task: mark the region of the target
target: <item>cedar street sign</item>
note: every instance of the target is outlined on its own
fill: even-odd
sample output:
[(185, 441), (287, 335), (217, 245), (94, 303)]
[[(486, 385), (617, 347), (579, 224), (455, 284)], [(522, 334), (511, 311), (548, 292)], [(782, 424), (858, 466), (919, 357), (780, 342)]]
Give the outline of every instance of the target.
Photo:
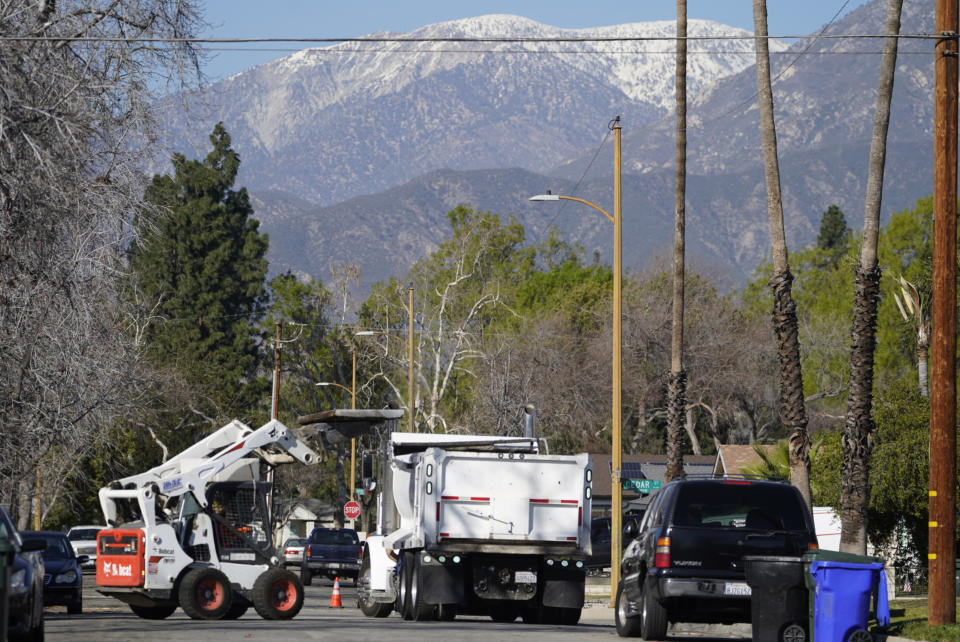
[(629, 490), (643, 494), (648, 494), (653, 491), (659, 490), (662, 484), (661, 480), (647, 479), (625, 479), (621, 481), (623, 490)]

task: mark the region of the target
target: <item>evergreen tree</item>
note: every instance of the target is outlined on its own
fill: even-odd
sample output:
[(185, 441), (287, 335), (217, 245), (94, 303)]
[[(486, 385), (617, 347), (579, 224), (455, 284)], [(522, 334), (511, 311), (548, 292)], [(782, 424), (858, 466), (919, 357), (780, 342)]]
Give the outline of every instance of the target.
[(822, 216), (820, 228), (817, 239), (817, 245), (820, 250), (835, 251), (839, 254), (845, 253), (849, 244), (849, 230), (843, 213), (837, 205), (830, 205)]
[(191, 408), (216, 426), (231, 417), (244, 417), (266, 393), (266, 381), (257, 380), (259, 338), (256, 324), (263, 315), (266, 299), (265, 282), (268, 238), (258, 232), (259, 222), (252, 218), (253, 211), (246, 189), (233, 190), (240, 160), (222, 123), (217, 124), (210, 138), (213, 149), (203, 161), (189, 160), (179, 153), (173, 157), (174, 175), (155, 175), (146, 192), (146, 200), (165, 211), (157, 222), (137, 221), (144, 241), (130, 250), (131, 263), (137, 277), (139, 289), (148, 305), (155, 305), (154, 316), (162, 321), (151, 324), (145, 334), (148, 350), (157, 365), (177, 368), (198, 391), (199, 406)]

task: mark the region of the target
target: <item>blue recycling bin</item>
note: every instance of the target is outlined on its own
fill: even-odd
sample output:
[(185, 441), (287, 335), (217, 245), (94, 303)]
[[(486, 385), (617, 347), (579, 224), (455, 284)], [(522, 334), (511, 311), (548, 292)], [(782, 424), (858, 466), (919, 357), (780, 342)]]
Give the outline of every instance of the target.
[(847, 560), (813, 559), (810, 563), (809, 572), (813, 583), (812, 638), (814, 642), (858, 642), (872, 639), (867, 630), (871, 612), (871, 598), (874, 602), (873, 612), (880, 626), (889, 625), (890, 617), (884, 566), (879, 562), (858, 562)]

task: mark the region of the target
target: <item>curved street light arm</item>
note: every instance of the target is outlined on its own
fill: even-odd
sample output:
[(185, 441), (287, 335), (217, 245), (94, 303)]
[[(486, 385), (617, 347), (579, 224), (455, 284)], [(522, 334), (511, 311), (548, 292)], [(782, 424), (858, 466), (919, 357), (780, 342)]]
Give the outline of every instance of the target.
[(559, 199), (564, 200), (570, 200), (585, 204), (595, 209), (604, 215), (611, 223), (615, 223), (614, 217), (606, 211), (597, 205), (591, 202), (581, 198), (569, 196), (559, 195)]

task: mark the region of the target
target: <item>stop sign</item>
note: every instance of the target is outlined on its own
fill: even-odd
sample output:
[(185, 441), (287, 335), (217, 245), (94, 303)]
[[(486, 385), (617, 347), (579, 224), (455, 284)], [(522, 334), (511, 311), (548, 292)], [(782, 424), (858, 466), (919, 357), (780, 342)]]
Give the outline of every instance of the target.
[(359, 503), (351, 500), (346, 503), (343, 510), (345, 518), (350, 519), (355, 519), (359, 517), (361, 512), (361, 507)]

